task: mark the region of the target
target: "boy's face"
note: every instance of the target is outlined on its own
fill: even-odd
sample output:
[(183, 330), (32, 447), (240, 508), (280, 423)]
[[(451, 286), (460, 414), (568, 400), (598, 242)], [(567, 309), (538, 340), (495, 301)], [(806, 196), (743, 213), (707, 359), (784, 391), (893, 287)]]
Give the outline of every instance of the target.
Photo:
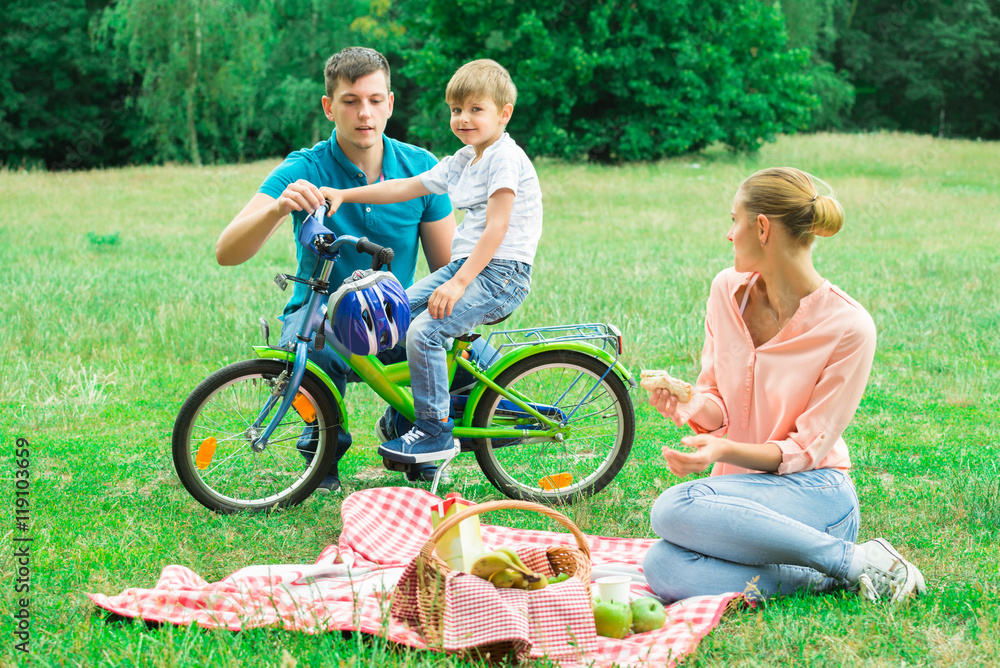
[(511, 116), (513, 107), (509, 103), (500, 110), (491, 98), (483, 96), (473, 96), (461, 102), (452, 100), (448, 103), (451, 110), (450, 126), (453, 132), (464, 144), (474, 146), (477, 156), (481, 155), (483, 150), (497, 140), (502, 134)]
[(378, 71), (358, 78), (354, 83), (341, 79), (331, 97), (323, 96), (322, 100), (324, 111), (328, 119), (336, 123), (338, 143), (345, 149), (345, 144), (360, 150), (366, 150), (381, 144), (384, 130), (393, 108), (393, 94), (389, 92), (384, 72)]

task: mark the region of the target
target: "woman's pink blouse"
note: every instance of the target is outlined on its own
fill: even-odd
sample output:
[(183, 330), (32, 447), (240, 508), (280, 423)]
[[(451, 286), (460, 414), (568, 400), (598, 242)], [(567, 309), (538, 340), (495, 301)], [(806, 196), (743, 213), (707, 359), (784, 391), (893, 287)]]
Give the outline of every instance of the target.
[[(678, 411), (680, 418), (702, 433), (697, 421), (706, 401), (713, 401), (723, 410), (724, 425), (713, 433), (741, 443), (776, 443), (784, 455), (777, 474), (824, 468), (849, 469), (851, 464), (846, 443), (841, 436), (859, 406), (870, 373), (876, 344), (876, 328), (867, 310), (827, 280), (816, 291), (801, 300), (798, 310), (774, 338), (755, 349), (734, 297), (740, 287), (748, 284), (753, 274), (739, 273), (732, 268), (722, 271), (713, 281), (707, 307), (705, 343), (695, 397)], [(750, 470), (717, 461), (712, 470), (713, 475), (750, 472)]]

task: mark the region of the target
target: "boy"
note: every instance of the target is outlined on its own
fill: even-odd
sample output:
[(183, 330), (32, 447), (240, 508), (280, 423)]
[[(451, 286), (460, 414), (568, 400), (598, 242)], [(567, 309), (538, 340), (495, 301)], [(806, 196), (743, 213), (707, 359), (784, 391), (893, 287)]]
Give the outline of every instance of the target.
[(445, 98), (451, 110), (451, 130), (466, 146), (419, 176), (344, 190), (320, 188), (334, 212), (344, 202), (381, 204), (404, 201), (432, 194), (448, 194), (454, 206), (467, 212), (451, 244), (451, 262), (407, 289), (413, 316), (406, 340), (416, 416), (412, 430), (378, 448), (381, 455), (397, 462), (412, 463), (449, 459), (460, 452), (452, 436), (445, 342), (484, 323), (502, 319), (522, 303), (529, 291), (531, 267), (542, 229), (541, 193), (537, 175), (527, 156), (505, 132), (516, 100), (516, 89), (506, 69), (491, 60), (476, 60), (461, 67), (448, 84)]

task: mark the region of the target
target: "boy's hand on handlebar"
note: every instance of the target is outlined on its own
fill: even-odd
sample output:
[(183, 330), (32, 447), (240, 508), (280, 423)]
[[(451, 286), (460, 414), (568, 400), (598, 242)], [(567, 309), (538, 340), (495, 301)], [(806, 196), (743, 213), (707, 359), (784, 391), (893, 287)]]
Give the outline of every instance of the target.
[(437, 319), (451, 315), (454, 305), (464, 294), (466, 287), (454, 278), (452, 278), (434, 290), (428, 302), (428, 311), (432, 318)]
[(311, 215), (319, 206), (324, 205), (324, 198), (319, 188), (307, 181), (300, 179), (288, 185), (276, 201), (275, 207), (278, 214), (283, 217), (294, 211), (305, 211)]
[(649, 403), (652, 406), (664, 417), (673, 421), (678, 428), (683, 425), (682, 421), (677, 412), (677, 408), (679, 404), (679, 399), (674, 395), (665, 389), (658, 388), (650, 392)]
[(700, 434), (680, 439), (683, 445), (696, 448), (695, 452), (685, 452), (666, 446), (662, 448), (661, 452), (671, 472), (678, 477), (684, 477), (691, 474), (702, 472), (721, 458), (726, 444), (723, 439), (706, 434)]
[(327, 216), (332, 216), (337, 211), (344, 200), (342, 191), (331, 187), (323, 187), (319, 189), (322, 195), (327, 201), (328, 205)]

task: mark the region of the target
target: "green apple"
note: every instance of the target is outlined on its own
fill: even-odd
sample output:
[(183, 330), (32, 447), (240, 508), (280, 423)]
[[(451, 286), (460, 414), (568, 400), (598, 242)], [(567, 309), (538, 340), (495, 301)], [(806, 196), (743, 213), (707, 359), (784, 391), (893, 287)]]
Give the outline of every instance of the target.
[(632, 612), (630, 606), (624, 603), (602, 602), (599, 599), (595, 601), (594, 610), (595, 625), (597, 634), (606, 637), (621, 639), (629, 632), (632, 622)]
[(639, 633), (660, 629), (665, 622), (667, 616), (663, 606), (658, 600), (648, 597), (633, 600), (630, 606), (632, 618), (632, 632)]

